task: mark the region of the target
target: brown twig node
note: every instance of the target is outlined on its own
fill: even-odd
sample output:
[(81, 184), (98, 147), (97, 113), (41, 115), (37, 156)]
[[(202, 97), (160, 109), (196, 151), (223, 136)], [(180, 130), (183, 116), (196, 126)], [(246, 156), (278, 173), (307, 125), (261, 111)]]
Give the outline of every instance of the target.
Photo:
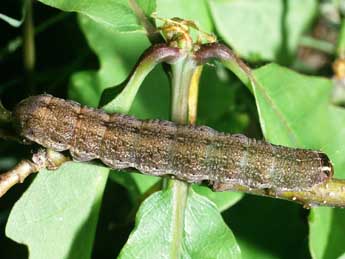
[(14, 168), (0, 175), (0, 198), (12, 187), (16, 184), (21, 183), (31, 174), (39, 171), (46, 168), (49, 169), (55, 169), (65, 162), (69, 160), (69, 158), (58, 152), (48, 149), (41, 149), (33, 155), (32, 160), (23, 160), (18, 163)]

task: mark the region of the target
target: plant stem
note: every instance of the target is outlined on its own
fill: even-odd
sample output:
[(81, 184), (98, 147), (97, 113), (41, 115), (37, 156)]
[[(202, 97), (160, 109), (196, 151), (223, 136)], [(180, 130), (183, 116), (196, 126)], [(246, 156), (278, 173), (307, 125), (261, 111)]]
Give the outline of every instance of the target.
[(338, 36), (337, 45), (337, 53), (338, 57), (343, 58), (345, 57), (345, 18), (342, 18), (340, 31)]
[(179, 180), (170, 180), (170, 185), (172, 189), (172, 195), (173, 202), (172, 213), (172, 221), (173, 227), (172, 225), (173, 232), (172, 230), (173, 235), (170, 250), (170, 258), (175, 259), (181, 258), (182, 241), (183, 237), (184, 227), (184, 218), (187, 201), (188, 194), (190, 186), (188, 183), (183, 182)]
[(188, 124), (188, 106), (189, 94), (190, 86), (192, 79), (196, 66), (194, 62), (188, 56), (181, 59), (172, 66), (172, 97), (171, 120), (177, 123), (182, 124)]
[[(304, 191), (276, 191), (272, 189), (254, 189), (244, 186), (239, 185), (235, 185), (227, 190), (223, 189), (222, 191), (231, 191), (246, 192), (246, 193), (274, 198), (278, 198), (288, 200), (302, 204), (305, 208), (309, 208), (319, 206), (340, 207), (345, 208), (345, 180), (337, 179), (331, 179), (324, 183), (316, 185), (309, 189)], [(213, 189), (217, 192), (217, 187)]]
[(255, 80), (253, 76), (250, 68), (239, 58), (235, 54), (230, 48), (223, 44), (215, 42), (215, 43), (204, 44), (200, 46), (199, 50), (195, 54), (194, 58), (198, 65), (202, 65), (209, 61), (209, 60), (214, 59), (221, 61), (225, 67), (232, 71), (241, 81), (245, 85), (247, 86), (250, 91), (253, 91), (252, 86)]
[(25, 4), (27, 5), (26, 8), (27, 8), (26, 15), (23, 26), (23, 58), (24, 68), (26, 76), (26, 83), (29, 90), (29, 91), (33, 93), (34, 91), (33, 73), (35, 65), (35, 51), (34, 32), (33, 17), (32, 0), (26, 0)]
[[(188, 54), (185, 58), (181, 58), (179, 61), (172, 65), (172, 97), (171, 120), (180, 124), (187, 124), (189, 120), (189, 114), (188, 112), (190, 87), (193, 80), (192, 79), (196, 69), (196, 64), (191, 59)], [(188, 183), (177, 180), (169, 180), (168, 186), (172, 188), (173, 198), (172, 218), (173, 226), (172, 225), (173, 233), (173, 239), (171, 243), (170, 256), (169, 258), (180, 258), (182, 246), (182, 241), (184, 229), (184, 217), (188, 194), (190, 186)]]
[(70, 160), (69, 158), (65, 156), (61, 153), (57, 152), (47, 149), (42, 149), (33, 155), (32, 160), (23, 160), (18, 163), (14, 168), (0, 175), (0, 198), (13, 186), (18, 183), (22, 183), (30, 174), (35, 173), (42, 169), (46, 168), (51, 169), (56, 169), (64, 163)]
[(142, 9), (139, 5), (136, 0), (128, 0), (129, 5), (137, 17), (139, 21), (143, 26), (145, 29), (147, 33), (147, 36), (151, 43), (154, 44), (162, 42), (164, 42), (164, 40), (162, 36), (160, 35), (159, 30), (156, 29), (156, 28), (149, 20)]
[(170, 63), (174, 63), (180, 56), (180, 49), (170, 47), (165, 44), (157, 44), (148, 49), (142, 56), (136, 66), (130, 77), (128, 82), (125, 82), (124, 87), (121, 93), (117, 94), (119, 86), (112, 87), (105, 90), (102, 95), (100, 104), (105, 111), (109, 112), (113, 112), (128, 113), (129, 110), (140, 87), (142, 83), (146, 77), (153, 69), (156, 65), (163, 62)]
[(327, 54), (331, 55), (334, 54), (335, 48), (335, 46), (331, 43), (327, 41), (318, 39), (309, 36), (305, 36), (301, 38), (300, 43), (301, 46), (312, 48), (326, 53)]

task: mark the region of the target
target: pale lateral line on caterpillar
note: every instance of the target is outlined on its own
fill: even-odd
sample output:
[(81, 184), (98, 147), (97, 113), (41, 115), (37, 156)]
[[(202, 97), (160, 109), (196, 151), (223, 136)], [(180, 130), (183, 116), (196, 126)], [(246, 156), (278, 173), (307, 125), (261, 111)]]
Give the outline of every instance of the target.
[(193, 183), (208, 181), (215, 190), (230, 190), (233, 185), (240, 185), (250, 188), (264, 189), (268, 188), (278, 191), (304, 191), (329, 179), (333, 174), (333, 167), (326, 154), (313, 150), (290, 148), (271, 144), (267, 142), (248, 138), (243, 135), (232, 135), (219, 132), (205, 126), (194, 126), (178, 125), (168, 121), (151, 120), (143, 121), (129, 116), (118, 114), (108, 114), (101, 110), (85, 107), (75, 102), (56, 98), (50, 95), (31, 96), (17, 105), (13, 113), (16, 129), (19, 135), (26, 139), (57, 151), (69, 150), (74, 159), (80, 161), (88, 161), (94, 159), (99, 159), (108, 166), (115, 169), (135, 168), (144, 173), (158, 176), (173, 175), (177, 178)]

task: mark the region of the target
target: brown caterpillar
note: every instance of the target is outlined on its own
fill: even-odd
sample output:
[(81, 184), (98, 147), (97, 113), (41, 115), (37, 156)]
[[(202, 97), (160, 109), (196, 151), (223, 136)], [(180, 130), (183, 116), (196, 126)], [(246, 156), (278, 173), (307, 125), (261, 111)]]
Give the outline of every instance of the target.
[(278, 191), (292, 191), (305, 190), (330, 178), (333, 174), (333, 167), (326, 154), (317, 151), (284, 147), (248, 138), (243, 135), (232, 135), (218, 132), (206, 126), (194, 126), (178, 125), (172, 122), (155, 120), (139, 120), (129, 116), (118, 114), (108, 114), (101, 110), (84, 107), (75, 102), (61, 99), (48, 95), (40, 95), (27, 98), (18, 104), (13, 113), (16, 129), (19, 135), (26, 139), (57, 151), (69, 150), (74, 159), (80, 161), (88, 161), (94, 159), (99, 159), (105, 164), (114, 169), (136, 168), (143, 173), (159, 176), (166, 175), (172, 175), (179, 179), (194, 183), (207, 181), (217, 190), (228, 190), (234, 185), (241, 185), (251, 188), (264, 189), (268, 188)]

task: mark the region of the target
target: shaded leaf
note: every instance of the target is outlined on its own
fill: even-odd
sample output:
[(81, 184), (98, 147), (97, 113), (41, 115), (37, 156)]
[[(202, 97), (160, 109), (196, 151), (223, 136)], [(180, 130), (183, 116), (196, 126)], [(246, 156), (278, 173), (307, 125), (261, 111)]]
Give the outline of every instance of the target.
[(12, 210), (6, 228), (6, 235), (19, 243), (26, 244), (29, 248), (30, 258), (90, 258), (92, 249), (94, 236), (98, 219), (98, 214), (101, 202), (103, 191), (108, 173), (108, 169), (103, 167), (87, 164), (68, 162), (55, 171), (44, 170), (39, 173), (29, 188), (15, 205)]
[(310, 24), (317, 11), (317, 1), (313, 0), (300, 1), (298, 0), (290, 0), (274, 1), (266, 0), (248, 1), (244, 0), (230, 1), (208, 0), (210, 8), (215, 24), (216, 28), (223, 40), (234, 48), (237, 53), (241, 56), (252, 61), (275, 60), (285, 63), (291, 62), (291, 58), (296, 52), (299, 40), (302, 33)]
[(243, 193), (229, 192), (213, 192), (210, 188), (203, 186), (193, 185), (193, 190), (199, 194), (206, 197), (212, 201), (214, 203), (215, 203), (219, 210), (221, 212), (227, 209), (235, 204), (239, 201), (240, 201), (243, 196)]
[(95, 53), (99, 60), (99, 70), (85, 71), (78, 72), (73, 75), (71, 80), (71, 84), (69, 88), (69, 95), (72, 99), (91, 106), (97, 107), (101, 95), (104, 89), (116, 85), (125, 80), (141, 54), (149, 45), (149, 43), (145, 36), (140, 34), (123, 34), (114, 32), (106, 26), (102, 25), (83, 15), (78, 16), (80, 26), (91, 48)]
[(343, 254), (345, 250), (342, 240), (344, 240), (345, 236), (344, 226), (345, 222), (345, 211), (342, 209), (321, 208), (313, 209), (309, 218), (310, 230), (309, 242), (310, 250), (313, 258), (320, 259), (318, 258), (326, 259), (337, 258)]
[[(329, 236), (331, 229), (332, 221), (333, 209), (329, 208), (320, 208), (316, 209), (313, 209), (309, 217), (309, 223), (311, 232), (310, 235), (310, 251), (313, 258), (324, 258), (325, 252), (327, 248)], [(322, 224), (319, 223), (322, 222)]]
[(297, 204), (286, 201), (273, 199), (251, 195), (246, 195), (241, 201), (223, 213), (223, 217), (235, 235), (242, 252), (242, 258), (248, 259), (255, 258), (273, 259), (292, 258), (298, 258), (302, 259), (309, 258), (308, 243), (308, 227), (306, 223), (305, 211)]
[[(190, 190), (188, 197), (185, 213), (184, 229), (180, 258), (240, 258), (240, 250), (232, 233), (227, 227), (223, 221), (215, 205), (203, 197)], [(170, 258), (169, 256), (176, 253), (172, 248), (172, 242), (175, 229), (171, 229), (172, 213), (172, 189), (157, 192), (144, 201), (137, 214), (136, 221), (136, 226), (129, 238), (119, 257), (120, 258)]]

